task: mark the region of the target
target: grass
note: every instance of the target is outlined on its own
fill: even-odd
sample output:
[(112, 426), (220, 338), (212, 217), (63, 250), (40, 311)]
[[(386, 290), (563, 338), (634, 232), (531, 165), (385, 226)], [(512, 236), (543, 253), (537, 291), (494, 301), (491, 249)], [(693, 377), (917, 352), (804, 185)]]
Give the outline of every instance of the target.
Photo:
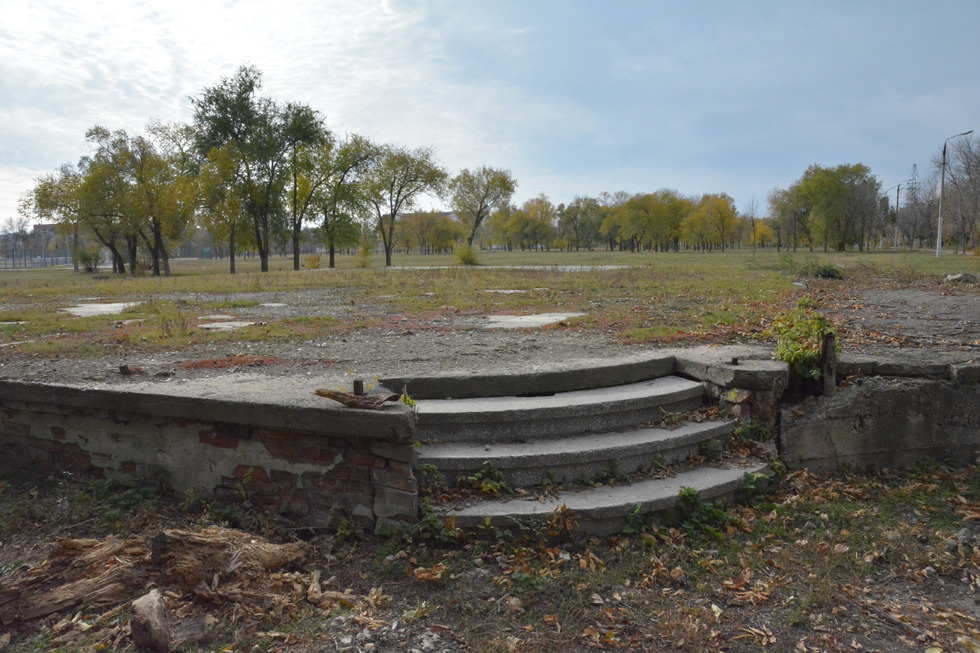
[[(980, 259), (968, 256), (934, 257), (924, 253), (814, 254), (806, 252), (649, 253), (590, 252), (481, 252), (481, 266), (456, 266), (452, 256), (401, 255), (395, 259), (402, 267), (385, 270), (376, 256), (369, 268), (357, 268), (358, 256), (339, 256), (339, 269), (291, 271), (291, 259), (273, 258), (272, 272), (258, 273), (255, 261), (242, 261), (239, 274), (228, 275), (222, 261), (174, 260), (172, 277), (112, 277), (102, 280), (66, 269), (13, 270), (0, 272), (0, 297), (3, 303), (0, 343), (30, 340), (20, 348), (36, 355), (99, 355), (118, 346), (140, 349), (174, 348), (235, 338), (244, 341), (312, 339), (329, 332), (371, 326), (377, 319), (287, 318), (230, 334), (198, 330), (196, 318), (218, 311), (232, 314), (278, 300), (291, 291), (321, 292), (326, 303), (376, 307), (420, 326), (440, 315), (551, 312), (586, 313), (554, 328), (596, 329), (630, 343), (693, 341), (759, 337), (761, 323), (800, 293), (792, 282), (797, 275), (830, 266), (849, 278), (893, 279), (905, 284), (939, 274), (980, 270)], [(104, 301), (142, 301), (119, 316), (75, 318), (58, 310), (95, 296)], [(628, 266), (609, 269), (564, 269), (568, 266)], [(499, 266), (535, 266), (530, 269)]]
[[(323, 570), (332, 587), (375, 598), (357, 608), (316, 609), (300, 601), (263, 614), (246, 629), (229, 622), (227, 634), (204, 650), (264, 650), (271, 645), (255, 632), (288, 633), (276, 646), (285, 653), (316, 651), (358, 636), (380, 650), (409, 650), (438, 632), (441, 644), (481, 653), (514, 651), (661, 650), (697, 651), (818, 650), (956, 650), (956, 637), (980, 638), (980, 626), (972, 612), (956, 606), (972, 602), (973, 587), (980, 582), (980, 554), (970, 545), (950, 546), (959, 528), (970, 527), (980, 512), (980, 470), (974, 467), (957, 469), (928, 465), (911, 471), (821, 476), (798, 472), (747, 505), (720, 510), (703, 504), (689, 507), (694, 520), (673, 528), (642, 523), (635, 534), (599, 539), (524, 539), (416, 538), (379, 540), (358, 532), (319, 540), (306, 568)], [(28, 554), (26, 542), (55, 535), (101, 537), (114, 531), (150, 538), (159, 528), (214, 518), (194, 501), (147, 489), (114, 488), (104, 483), (80, 484), (68, 479), (35, 486), (0, 478), (0, 538)], [(31, 651), (53, 645), (50, 630), (19, 631), (8, 651)], [(61, 645), (66, 653), (94, 650), (103, 631), (98, 630)], [(6, 550), (0, 581), (27, 560)], [(912, 636), (895, 626), (894, 618), (909, 625)], [(88, 622), (99, 614), (99, 608), (86, 612)], [(116, 650), (133, 651), (125, 639)]]

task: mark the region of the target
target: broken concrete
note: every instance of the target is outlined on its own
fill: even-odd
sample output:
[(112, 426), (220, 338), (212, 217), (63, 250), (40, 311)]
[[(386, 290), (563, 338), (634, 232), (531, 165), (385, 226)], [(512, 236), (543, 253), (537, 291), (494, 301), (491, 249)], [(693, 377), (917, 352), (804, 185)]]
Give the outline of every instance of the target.
[(913, 465), (925, 458), (962, 464), (974, 462), (980, 449), (980, 384), (962, 384), (919, 378), (870, 377), (841, 388), (833, 397), (810, 400), (784, 411), (781, 431), (782, 459), (791, 468), (807, 468), (813, 471), (828, 472), (846, 468), (865, 470)]

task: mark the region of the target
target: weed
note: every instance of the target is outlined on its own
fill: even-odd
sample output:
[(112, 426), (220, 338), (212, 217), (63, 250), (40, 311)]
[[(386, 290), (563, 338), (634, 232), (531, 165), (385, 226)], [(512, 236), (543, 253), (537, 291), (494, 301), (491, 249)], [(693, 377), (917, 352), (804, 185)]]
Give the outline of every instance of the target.
[(506, 481), (504, 474), (499, 470), (489, 461), (485, 461), (477, 472), (471, 476), (460, 479), (460, 482), (481, 494), (493, 496), (498, 496), (502, 493), (511, 493), (512, 489)]
[(636, 504), (627, 516), (621, 532), (628, 535), (638, 534), (644, 532), (647, 526), (644, 516), (641, 512), (642, 508), (641, 504)]
[(827, 261), (822, 262), (818, 261), (810, 261), (799, 267), (799, 273), (804, 276), (819, 279), (829, 279), (840, 280), (844, 278), (839, 268), (833, 262)]
[(577, 517), (568, 509), (567, 505), (563, 504), (554, 509), (544, 528), (544, 533), (551, 538), (557, 538), (569, 535), (577, 530), (579, 523)]
[(442, 515), (435, 511), (430, 500), (422, 500), (420, 510), (420, 517), (414, 529), (404, 534), (404, 539), (408, 542), (420, 542), (446, 544), (458, 543), (464, 536), (463, 532), (456, 524), (454, 515)]
[(747, 443), (752, 441), (763, 442), (772, 441), (775, 437), (771, 428), (761, 423), (759, 419), (755, 418), (747, 421), (745, 420), (739, 421), (736, 427), (733, 431), (732, 436), (737, 443)]
[(720, 528), (728, 519), (727, 513), (717, 503), (704, 501), (696, 489), (684, 486), (679, 492), (677, 508), (683, 529), (692, 535), (702, 533), (714, 539), (721, 539), (722, 535)]
[(724, 448), (721, 441), (715, 437), (707, 440), (703, 441), (698, 444), (698, 456), (708, 461), (716, 461), (721, 458)]
[(542, 476), (540, 484), (542, 487), (549, 488), (555, 488), (560, 485), (558, 481), (556, 470), (548, 468)]
[[(816, 380), (821, 376), (820, 361), (822, 344), (825, 336), (836, 332), (829, 319), (814, 309), (816, 304), (811, 298), (801, 298), (793, 309), (779, 313), (775, 318), (769, 332), (777, 338), (776, 357), (789, 364), (794, 373), (803, 379)], [(837, 344), (835, 356), (840, 354), (840, 345)]]

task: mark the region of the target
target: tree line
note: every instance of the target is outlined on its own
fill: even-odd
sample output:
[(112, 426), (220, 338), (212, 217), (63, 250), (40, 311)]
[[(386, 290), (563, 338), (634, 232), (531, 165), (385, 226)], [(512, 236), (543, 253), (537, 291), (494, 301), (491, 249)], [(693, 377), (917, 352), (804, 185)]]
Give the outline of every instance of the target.
[(243, 249), (257, 253), (262, 271), (267, 271), (273, 244), (284, 237), (291, 240), (294, 268), (300, 268), (300, 242), (312, 226), (329, 250), (331, 267), (336, 249), (351, 247), (363, 238), (366, 226), (381, 239), (388, 266), (396, 243), (396, 222), (424, 193), (447, 197), (471, 241), (492, 210), (508, 203), (517, 185), (509, 171), (484, 166), (450, 176), (427, 148), (413, 149), (375, 142), (356, 134), (339, 137), (328, 130), (320, 113), (303, 103), (285, 103), (260, 95), (261, 73), (253, 67), (242, 67), (234, 74), (192, 99), (194, 118), (191, 124), (151, 124), (145, 133), (135, 136), (96, 125), (85, 134), (93, 152), (40, 178), (21, 201), (21, 215), (56, 223), (74, 244), (77, 257), (84, 258), (83, 244), (89, 236), (109, 252), (115, 273), (136, 272), (143, 259), (153, 275), (168, 274), (171, 248), (200, 228), (228, 252), (230, 272), (234, 273), (236, 257)]
[[(687, 196), (666, 188), (652, 193), (605, 193), (555, 206), (544, 194), (518, 205), (510, 203), (518, 184), (508, 170), (483, 166), (451, 174), (438, 163), (432, 150), (377, 143), (359, 134), (341, 136), (329, 131), (321, 114), (307, 104), (280, 101), (261, 95), (261, 72), (246, 66), (191, 99), (194, 120), (188, 124), (152, 123), (138, 136), (96, 125), (85, 133), (91, 152), (39, 179), (21, 201), (21, 216), (55, 223), (72, 244), (76, 263), (105, 247), (116, 273), (147, 269), (154, 275), (168, 275), (172, 248), (204, 230), (217, 250), (227, 254), (231, 274), (242, 251), (255, 252), (265, 272), (274, 246), (288, 242), (295, 270), (300, 268), (300, 244), (311, 236), (323, 244), (333, 268), (336, 253), (377, 242), (389, 267), (396, 248), (427, 253), (474, 247), (531, 250), (601, 248), (633, 251), (724, 250), (734, 247), (800, 247), (865, 251), (899, 235), (910, 248), (928, 239), (935, 194), (922, 185), (909, 185), (904, 210), (892, 210), (878, 180), (865, 165), (812, 166), (788, 188), (770, 192), (765, 216), (758, 216), (754, 201), (741, 215), (731, 197), (722, 193)], [(967, 139), (954, 150), (948, 166), (945, 205), (949, 235), (958, 248), (977, 247), (980, 206), (980, 149)], [(451, 211), (414, 213), (418, 201), (424, 195), (446, 200)]]

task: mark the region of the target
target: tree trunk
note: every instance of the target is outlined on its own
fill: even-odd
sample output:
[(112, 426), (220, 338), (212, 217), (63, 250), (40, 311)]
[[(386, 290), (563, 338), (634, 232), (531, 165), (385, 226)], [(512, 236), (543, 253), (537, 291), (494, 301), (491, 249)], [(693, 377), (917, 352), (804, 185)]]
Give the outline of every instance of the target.
[(293, 269), (297, 271), (300, 270), (300, 243), (301, 229), (300, 224), (294, 222), (292, 232), (293, 262)]

